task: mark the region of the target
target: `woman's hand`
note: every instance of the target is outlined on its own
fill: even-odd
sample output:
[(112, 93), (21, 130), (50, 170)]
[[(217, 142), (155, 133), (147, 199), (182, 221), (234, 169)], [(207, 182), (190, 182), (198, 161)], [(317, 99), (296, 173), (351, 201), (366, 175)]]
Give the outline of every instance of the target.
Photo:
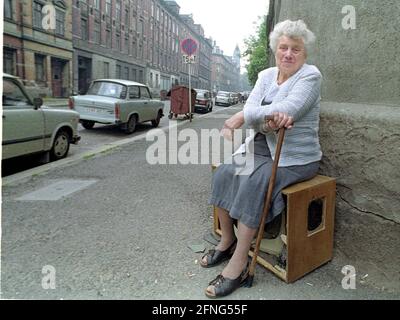
[(274, 112), (265, 120), (267, 125), (273, 130), (277, 130), (283, 127), (290, 129), (293, 127), (293, 122), (294, 124), (293, 118), (286, 113), (282, 112)]
[(244, 115), (243, 111), (237, 113), (230, 118), (226, 120), (223, 127), (221, 131), (221, 133), (224, 137), (225, 138), (232, 141), (233, 139), (233, 130), (240, 128), (244, 123)]

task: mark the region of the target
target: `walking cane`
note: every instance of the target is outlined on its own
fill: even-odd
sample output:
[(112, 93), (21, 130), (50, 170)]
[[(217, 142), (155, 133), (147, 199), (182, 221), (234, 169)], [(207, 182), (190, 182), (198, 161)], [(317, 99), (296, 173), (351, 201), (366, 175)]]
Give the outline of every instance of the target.
[(273, 190), (275, 182), (281, 150), (284, 138), (285, 131), (285, 127), (279, 128), (278, 138), (278, 142), (276, 147), (275, 156), (273, 163), (271, 176), (269, 182), (268, 190), (266, 196), (261, 222), (259, 227), (258, 234), (254, 251), (252, 259), (249, 270), (249, 275), (247, 281), (246, 286), (251, 287), (253, 282), (256, 263), (257, 257), (259, 253), (260, 245), (262, 238), (264, 230), (265, 221), (267, 217), (270, 208), (272, 197)]

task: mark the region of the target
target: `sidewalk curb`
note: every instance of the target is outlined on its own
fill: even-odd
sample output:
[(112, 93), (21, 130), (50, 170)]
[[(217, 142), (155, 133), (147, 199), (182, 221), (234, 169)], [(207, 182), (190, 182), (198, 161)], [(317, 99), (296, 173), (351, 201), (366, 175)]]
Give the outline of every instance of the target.
[[(14, 186), (27, 181), (34, 177), (45, 174), (54, 169), (64, 166), (69, 166), (91, 158), (97, 155), (108, 152), (120, 146), (132, 143), (136, 141), (144, 139), (148, 136), (154, 135), (153, 130), (161, 130), (165, 132), (168, 132), (170, 128), (183, 126), (188, 123), (186, 121), (182, 121), (182, 122), (170, 125), (166, 127), (153, 129), (137, 136), (120, 140), (94, 149), (81, 154), (78, 154), (74, 156), (68, 157), (64, 159), (52, 162), (18, 173), (2, 178), (2, 187), (9, 186)], [(207, 113), (196, 118), (199, 119), (212, 115), (212, 113)], [(226, 109), (214, 110), (213, 113), (218, 113)]]

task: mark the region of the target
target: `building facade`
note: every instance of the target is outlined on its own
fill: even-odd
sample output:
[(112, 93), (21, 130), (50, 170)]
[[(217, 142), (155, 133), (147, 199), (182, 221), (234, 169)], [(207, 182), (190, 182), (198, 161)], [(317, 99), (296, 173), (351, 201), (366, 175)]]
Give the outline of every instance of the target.
[[(211, 39), (205, 38), (202, 26), (194, 22), (192, 15), (181, 15), (178, 3), (173, 0), (52, 0), (4, 0), (4, 71), (18, 76), (27, 82), (40, 89), (43, 96), (63, 97), (86, 92), (92, 80), (102, 78), (117, 78), (131, 80), (147, 84), (155, 96), (177, 84), (189, 85), (189, 68), (192, 88), (213, 89), (212, 80), (213, 47)], [(196, 58), (190, 66), (183, 61), (182, 41), (188, 38), (195, 40), (197, 44)], [(236, 81), (230, 67), (223, 67), (225, 76), (230, 84)]]
[(220, 91), (239, 92), (241, 88), (240, 83), (240, 52), (237, 56), (237, 51), (235, 50), (235, 58), (228, 56), (224, 55), (222, 50), (214, 43), (214, 46), (212, 56), (212, 73), (211, 78), (213, 91), (216, 92)]
[(182, 40), (189, 37), (195, 40), (199, 45), (199, 58), (191, 66), (191, 72), (193, 87), (210, 87), (211, 73), (202, 71), (201, 81), (199, 75), (200, 70), (211, 70), (211, 50), (210, 45), (205, 45), (204, 34), (201, 27), (195, 29), (193, 19), (189, 16), (180, 14), (180, 6), (174, 1), (150, 0), (76, 0), (73, 5), (73, 17), (74, 73), (74, 88), (76, 92), (85, 92), (93, 79), (102, 78), (118, 78), (136, 81), (147, 84), (155, 97), (163, 90), (167, 91), (175, 84), (188, 84), (188, 65), (183, 64), (180, 44)]
[(32, 92), (43, 96), (68, 97), (72, 92), (73, 59), (71, 2), (62, 0), (54, 1), (30, 0), (18, 1), (4, 0), (3, 67), (4, 72), (15, 75), (23, 79), (28, 88), (36, 88)]

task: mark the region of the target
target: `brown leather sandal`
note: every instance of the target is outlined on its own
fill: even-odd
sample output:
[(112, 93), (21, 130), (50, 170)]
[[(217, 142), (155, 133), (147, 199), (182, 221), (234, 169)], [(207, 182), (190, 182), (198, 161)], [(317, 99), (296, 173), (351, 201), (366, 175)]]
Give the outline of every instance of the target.
[[(237, 242), (236, 238), (234, 241), (226, 250), (222, 251), (213, 249), (208, 251), (208, 253), (204, 255), (200, 261), (200, 265), (205, 268), (208, 268), (216, 266), (227, 260), (229, 260), (233, 254), (236, 247)], [(202, 260), (206, 257), (207, 259), (207, 264), (203, 264)]]

